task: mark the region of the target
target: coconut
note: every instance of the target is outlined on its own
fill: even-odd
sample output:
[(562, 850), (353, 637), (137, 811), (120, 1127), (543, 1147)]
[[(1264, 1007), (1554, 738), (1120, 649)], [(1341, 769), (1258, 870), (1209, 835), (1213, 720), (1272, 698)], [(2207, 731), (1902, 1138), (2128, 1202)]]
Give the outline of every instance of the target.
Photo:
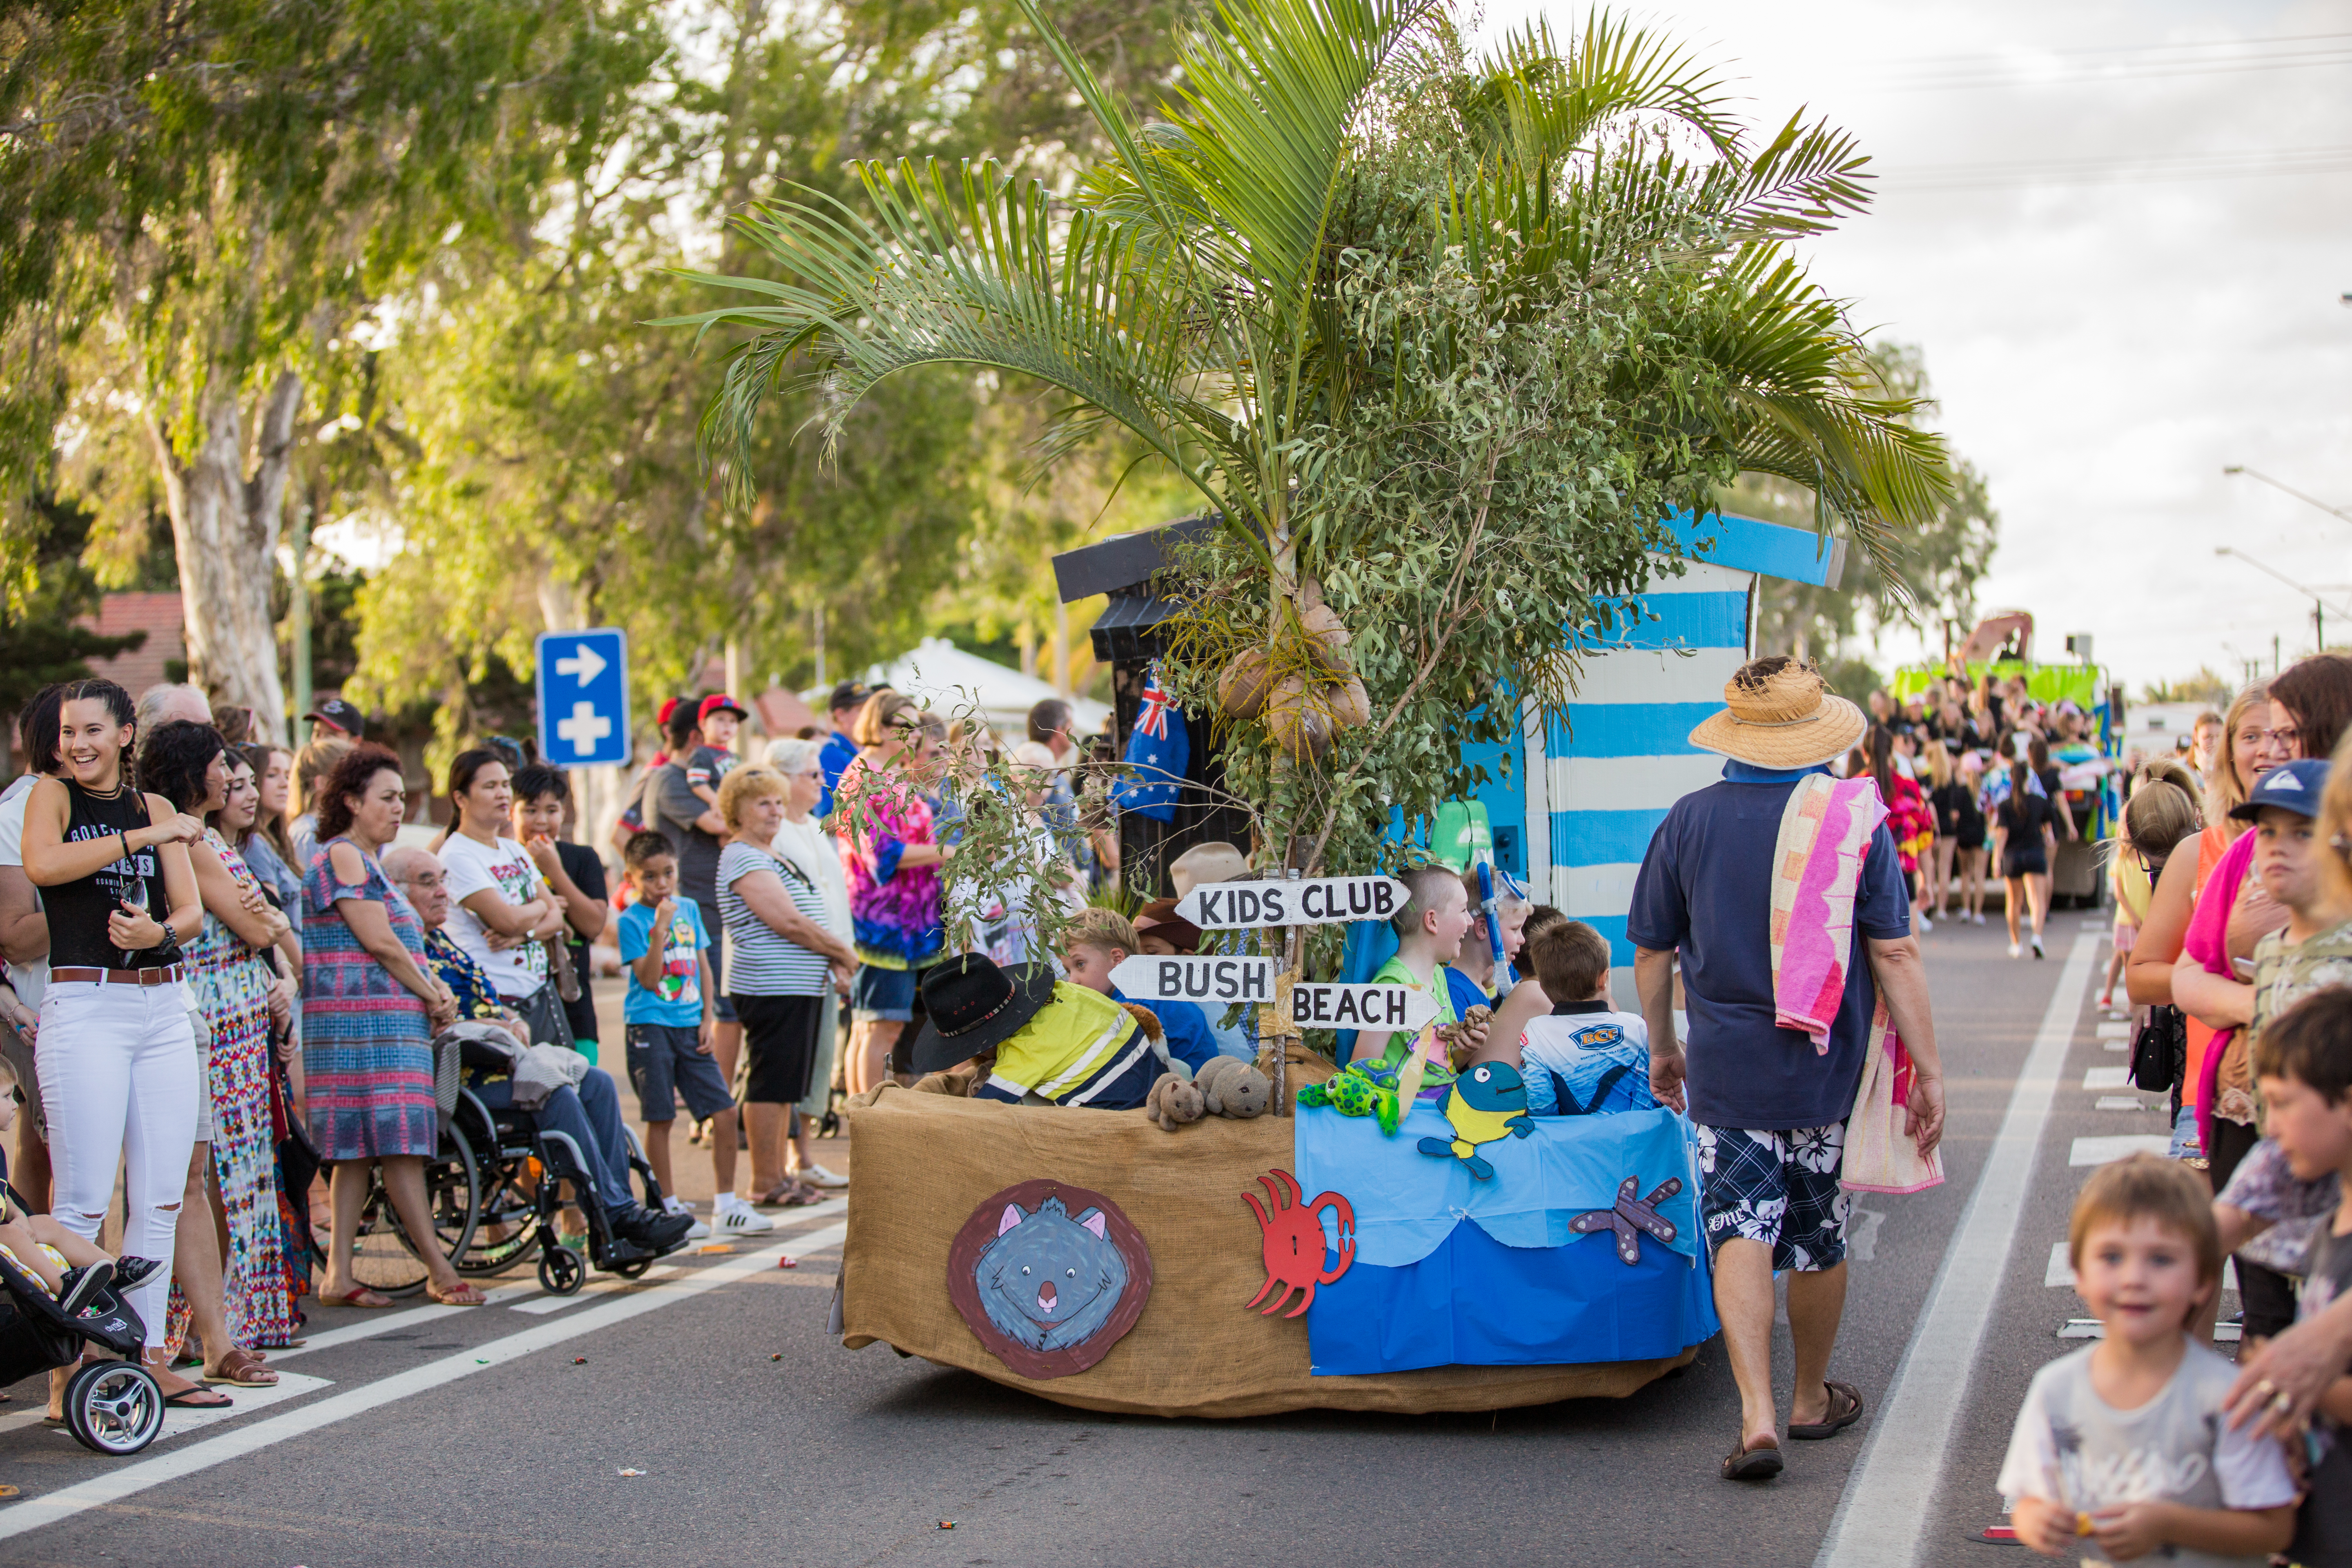
[(1350, 634), (1339, 616), (1326, 605), (1318, 604), (1301, 611), (1298, 623), (1308, 635), (1334, 652), (1348, 646), (1350, 640)]
[(1370, 722), (1370, 716), (1368, 693), (1360, 678), (1351, 674), (1343, 683), (1332, 690), (1328, 697), (1328, 710), (1334, 725), (1340, 730), (1361, 727)]
[(1291, 676), (1276, 685), (1266, 705), (1266, 726), (1276, 745), (1297, 762), (1319, 757), (1330, 746), (1335, 729), (1328, 709), (1328, 688), (1311, 688), (1304, 677)]
[(1218, 681), (1218, 695), (1221, 710), (1228, 716), (1238, 719), (1255, 718), (1265, 708), (1272, 679), (1270, 655), (1265, 647), (1251, 647), (1232, 658), (1223, 671)]

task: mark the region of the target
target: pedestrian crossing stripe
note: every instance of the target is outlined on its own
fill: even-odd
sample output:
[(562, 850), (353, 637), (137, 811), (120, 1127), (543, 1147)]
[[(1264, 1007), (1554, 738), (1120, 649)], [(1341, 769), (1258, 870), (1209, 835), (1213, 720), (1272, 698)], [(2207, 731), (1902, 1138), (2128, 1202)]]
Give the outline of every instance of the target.
[(2135, 1153), (2143, 1152), (2162, 1156), (2169, 1152), (2170, 1140), (2168, 1135), (2109, 1135), (2077, 1137), (2072, 1142), (2068, 1163), (2071, 1167), (2096, 1166), (2124, 1159)]

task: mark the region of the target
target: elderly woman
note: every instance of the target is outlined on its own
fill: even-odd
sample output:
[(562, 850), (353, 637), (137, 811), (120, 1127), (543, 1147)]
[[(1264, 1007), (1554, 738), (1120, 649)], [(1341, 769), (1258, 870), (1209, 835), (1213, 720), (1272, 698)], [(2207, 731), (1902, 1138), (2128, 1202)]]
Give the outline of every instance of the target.
[(916, 703), (902, 692), (882, 691), (866, 703), (857, 720), (858, 757), (845, 770), (835, 792), (840, 854), (849, 894), (857, 967), (853, 995), (854, 1031), (846, 1079), (851, 1094), (865, 1092), (885, 1079), (889, 1057), (910, 1018), (922, 972), (939, 960), (945, 949), (940, 868), (953, 853), (935, 841), (933, 810), (923, 794), (939, 767), (941, 741), (927, 731)]
[(744, 1028), (748, 1066), (746, 1103), (756, 1205), (804, 1205), (822, 1199), (815, 1188), (782, 1172), (780, 1145), (788, 1120), (809, 1091), (826, 991), (847, 980), (856, 957), (850, 944), (826, 929), (824, 894), (815, 879), (771, 847), (786, 814), (789, 787), (782, 777), (764, 767), (738, 767), (719, 785), (718, 808), (731, 838), (720, 856), (717, 879), (720, 918), (733, 949), (726, 978)]
[(332, 1243), (320, 1299), (324, 1305), (390, 1307), (390, 1299), (359, 1285), (352, 1273), (352, 1243), (367, 1194), (370, 1166), (381, 1165), (385, 1188), (411, 1245), (428, 1270), (428, 1292), (443, 1305), (480, 1305), (484, 1295), (458, 1276), (436, 1243), (424, 1179), (423, 1163), (438, 1147), (430, 1033), (456, 1020), (456, 999), (425, 964), (423, 930), (414, 909), (386, 877), (379, 858), (404, 819), (406, 788), (396, 754), (364, 742), (347, 752), (320, 783), (317, 803), (319, 846), (305, 883), (305, 1038), (311, 1141), (331, 1167)]
[[(816, 883), (823, 896), (824, 930), (845, 944), (854, 938), (847, 889), (837, 847), (822, 828), (815, 814), (826, 792), (822, 763), (824, 742), (813, 738), (772, 741), (766, 752), (769, 765), (786, 784), (783, 816), (771, 847), (774, 855)], [(826, 1112), (839, 1044), (839, 1005), (846, 988), (829, 984), (825, 991), (809, 1090), (798, 1106), (792, 1129), (787, 1168), (790, 1174), (824, 1189), (846, 1185), (846, 1178), (814, 1162), (808, 1148), (811, 1121), (821, 1121)]]

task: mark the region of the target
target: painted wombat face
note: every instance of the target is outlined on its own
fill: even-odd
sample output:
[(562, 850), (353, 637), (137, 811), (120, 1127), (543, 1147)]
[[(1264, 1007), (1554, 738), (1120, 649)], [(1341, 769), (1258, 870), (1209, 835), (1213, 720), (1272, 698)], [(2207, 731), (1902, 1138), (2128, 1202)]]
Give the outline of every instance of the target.
[(1103, 1212), (1090, 1207), (1073, 1219), (1059, 1198), (1047, 1198), (1033, 1214), (1009, 1203), (1003, 1213), (997, 1237), (982, 1251), (974, 1267), (982, 1304), (991, 1322), (1008, 1337), (1034, 1350), (1050, 1351), (1082, 1342), (1099, 1330), (1116, 1309), (1129, 1278), (1128, 1263), (1108, 1237)]

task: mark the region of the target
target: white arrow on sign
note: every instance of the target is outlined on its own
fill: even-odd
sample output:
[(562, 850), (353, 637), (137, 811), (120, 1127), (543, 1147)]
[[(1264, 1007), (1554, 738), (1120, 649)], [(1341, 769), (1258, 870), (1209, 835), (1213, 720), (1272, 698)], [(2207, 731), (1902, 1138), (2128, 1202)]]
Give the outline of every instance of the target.
[(1300, 983), (1292, 988), (1291, 1020), (1303, 1027), (1350, 1028), (1415, 1032), (1439, 1016), (1434, 994), (1402, 984), (1319, 983)]
[(1172, 956), (1140, 954), (1126, 958), (1111, 971), (1112, 981), (1121, 993), (1136, 1001), (1184, 1000), (1206, 1005), (1267, 1004), (1273, 1001), (1275, 962), (1271, 957), (1234, 955)]
[(1406, 907), (1410, 895), (1406, 885), (1393, 877), (1371, 876), (1314, 879), (1299, 880), (1212, 883), (1197, 886), (1176, 905), (1176, 914), (1202, 929), (1248, 929), (1390, 919)]
[(593, 681), (607, 667), (608, 661), (595, 651), (592, 644), (576, 644), (573, 654), (557, 658), (553, 667), (558, 676), (574, 676), (583, 688)]

